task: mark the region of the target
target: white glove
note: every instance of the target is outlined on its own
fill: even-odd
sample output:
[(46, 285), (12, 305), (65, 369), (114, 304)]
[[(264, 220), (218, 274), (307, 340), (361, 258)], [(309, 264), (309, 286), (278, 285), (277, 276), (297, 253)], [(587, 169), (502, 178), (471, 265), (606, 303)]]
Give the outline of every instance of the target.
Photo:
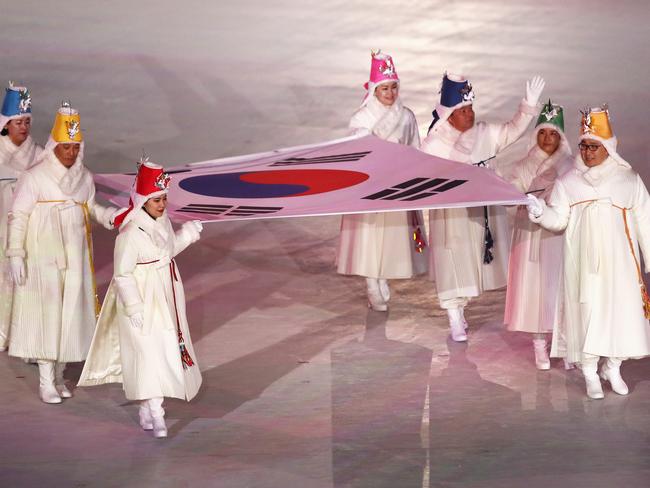
[(539, 76), (535, 76), (531, 80), (526, 81), (526, 93), (525, 100), (528, 105), (532, 106), (536, 106), (541, 96), (543, 90), (545, 86), (545, 80)]
[(203, 230), (203, 226), (201, 221), (197, 220), (192, 220), (191, 223), (194, 224), (194, 225), (196, 229), (199, 233)]
[(140, 312), (139, 312), (129, 316), (129, 318), (132, 327), (138, 329), (142, 329), (144, 322), (144, 318), (142, 313)]
[(531, 194), (528, 194), (527, 197), (528, 198), (527, 209), (529, 214), (536, 218), (540, 217), (542, 215), (544, 207), (538, 198)]
[(26, 274), (24, 258), (20, 256), (13, 256), (9, 258), (10, 270), (9, 270), (11, 278), (15, 285), (20, 286), (24, 285), (26, 276)]
[(193, 220), (191, 221), (185, 222), (183, 225), (184, 228), (188, 228), (189, 231), (193, 233), (194, 232), (199, 233), (202, 231), (203, 227), (201, 221), (197, 220)]

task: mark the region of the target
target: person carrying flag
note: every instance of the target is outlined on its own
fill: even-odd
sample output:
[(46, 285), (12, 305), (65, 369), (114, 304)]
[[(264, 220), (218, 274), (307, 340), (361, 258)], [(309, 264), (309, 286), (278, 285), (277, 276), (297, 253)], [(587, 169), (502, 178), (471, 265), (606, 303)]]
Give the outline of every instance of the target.
[[(430, 276), (435, 282), (440, 306), (448, 312), (451, 336), (454, 341), (462, 342), (467, 340), (464, 310), (472, 297), (478, 297), (483, 291), (501, 288), (506, 285), (508, 254), (510, 243), (510, 234), (505, 212), (502, 207), (434, 209), (429, 212)], [(512, 120), (501, 124), (481, 122), (476, 123), (473, 105), (475, 96), (472, 86), (465, 77), (445, 73), (440, 92), (440, 100), (433, 113), (433, 120), (420, 149), (429, 154), (467, 164), (488, 165), (495, 156), (520, 138), (533, 118), (538, 113), (537, 104), (545, 83), (541, 77), (535, 77), (526, 84), (526, 94)]]
[[(388, 279), (405, 279), (425, 271), (426, 265), (424, 236), (419, 231), (422, 218), (420, 212), (377, 212), (364, 214), (344, 215), (341, 221), (341, 230), (337, 256), (337, 269), (339, 274), (358, 275), (366, 278), (368, 306), (376, 311), (387, 311), (390, 295)], [(391, 56), (380, 52), (372, 52), (370, 78), (364, 86), (367, 90), (364, 100), (352, 117), (349, 126), (352, 133), (371, 134), (388, 141), (418, 147), (420, 143), (417, 122), (414, 115), (402, 102), (399, 96), (400, 82)]]
[(167, 196), (170, 178), (159, 165), (146, 161), (141, 161), (132, 191), (130, 205), (115, 217), (115, 225), (119, 230), (114, 253), (114, 274), (105, 298), (87, 359), (79, 381), (78, 386), (89, 386), (115, 382), (123, 383), (126, 399), (140, 401), (139, 415), (140, 425), (145, 430), (152, 430), (156, 438), (167, 437), (167, 431), (162, 404), (165, 396), (190, 401), (198, 392), (202, 379), (191, 339), (187, 320), (183, 284), (174, 257), (199, 239), (202, 226), (199, 221), (186, 222), (179, 231), (174, 231), (166, 212)]

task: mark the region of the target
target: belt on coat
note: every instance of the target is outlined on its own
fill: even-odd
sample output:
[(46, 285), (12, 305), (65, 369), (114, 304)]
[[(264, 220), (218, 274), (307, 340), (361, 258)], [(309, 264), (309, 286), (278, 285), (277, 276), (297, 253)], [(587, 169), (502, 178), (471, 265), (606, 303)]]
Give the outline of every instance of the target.
[[(88, 250), (89, 264), (91, 273), (93, 292), (95, 300), (95, 317), (98, 318), (101, 308), (97, 292), (92, 242), (92, 232), (90, 218), (90, 213), (88, 205), (86, 201), (80, 202), (73, 200), (39, 200), (35, 203), (45, 204), (50, 203), (62, 204), (69, 203), (80, 206), (83, 212), (85, 233)], [(53, 205), (50, 213), (51, 221), (60, 243), (59, 251), (64, 250), (63, 236), (62, 232), (59, 211), (62, 205)], [(55, 259), (59, 269), (66, 269), (66, 264), (64, 263), (65, 257), (61, 252)]]
[(577, 205), (585, 204), (590, 205), (594, 203), (609, 203), (611, 206), (621, 210), (627, 240), (635, 265), (637, 273), (637, 278), (640, 289), (645, 318), (650, 320), (650, 296), (649, 296), (643, 280), (643, 276), (639, 262), (639, 261), (634, 250), (634, 244), (630, 232), (627, 217), (628, 211), (631, 209), (616, 205), (608, 199), (592, 199), (576, 202), (570, 205), (571, 208)]
[(137, 262), (136, 265), (148, 265), (162, 262), (164, 267), (164, 265), (168, 264), (170, 273), (172, 293), (174, 305), (178, 339), (182, 364), (184, 369), (192, 366), (195, 364), (190, 355), (186, 347), (182, 332), (181, 330), (176, 298), (174, 282), (179, 280), (178, 279), (176, 264), (174, 259), (170, 259), (168, 262), (166, 258), (162, 260), (160, 259), (144, 262)]

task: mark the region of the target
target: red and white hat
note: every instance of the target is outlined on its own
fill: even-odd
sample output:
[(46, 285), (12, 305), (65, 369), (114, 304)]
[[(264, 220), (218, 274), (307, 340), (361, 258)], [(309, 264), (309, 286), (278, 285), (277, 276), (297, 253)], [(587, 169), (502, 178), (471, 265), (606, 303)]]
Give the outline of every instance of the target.
[(143, 207), (147, 200), (161, 196), (168, 193), (171, 178), (164, 170), (162, 166), (150, 162), (147, 157), (139, 162), (137, 174), (130, 195), (129, 207), (115, 217), (114, 222), (114, 226), (118, 228), (126, 224), (132, 218), (134, 209), (136, 211)]

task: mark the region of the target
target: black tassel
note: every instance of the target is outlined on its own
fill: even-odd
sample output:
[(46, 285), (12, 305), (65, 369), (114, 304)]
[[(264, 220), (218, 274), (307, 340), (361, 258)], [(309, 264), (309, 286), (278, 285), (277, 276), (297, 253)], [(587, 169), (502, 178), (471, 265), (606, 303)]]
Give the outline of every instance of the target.
[(484, 224), (485, 228), (484, 233), (484, 249), (483, 264), (490, 264), (494, 259), (492, 251), (494, 244), (493, 238), (489, 226), (488, 208), (486, 205), (484, 208)]

